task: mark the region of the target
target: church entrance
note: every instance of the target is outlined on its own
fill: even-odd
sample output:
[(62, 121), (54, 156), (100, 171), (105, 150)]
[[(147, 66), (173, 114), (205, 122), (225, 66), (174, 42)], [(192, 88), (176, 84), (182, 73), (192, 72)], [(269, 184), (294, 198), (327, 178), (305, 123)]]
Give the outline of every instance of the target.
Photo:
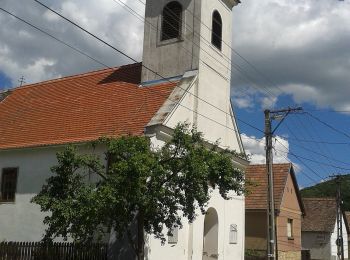
[(215, 209), (214, 208), (210, 208), (207, 212), (205, 217), (204, 224), (203, 245), (203, 260), (211, 260), (218, 259), (218, 215)]

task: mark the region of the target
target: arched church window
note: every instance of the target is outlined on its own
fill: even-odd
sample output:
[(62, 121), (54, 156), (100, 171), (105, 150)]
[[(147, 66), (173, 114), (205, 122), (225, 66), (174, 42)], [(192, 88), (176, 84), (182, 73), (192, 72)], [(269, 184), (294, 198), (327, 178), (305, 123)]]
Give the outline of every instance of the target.
[(181, 33), (182, 19), (182, 7), (180, 3), (176, 1), (172, 1), (165, 6), (163, 10), (162, 20), (161, 41), (177, 38), (179, 38)]
[(220, 14), (218, 11), (214, 11), (212, 19), (212, 44), (217, 48), (220, 50), (222, 49), (222, 19)]

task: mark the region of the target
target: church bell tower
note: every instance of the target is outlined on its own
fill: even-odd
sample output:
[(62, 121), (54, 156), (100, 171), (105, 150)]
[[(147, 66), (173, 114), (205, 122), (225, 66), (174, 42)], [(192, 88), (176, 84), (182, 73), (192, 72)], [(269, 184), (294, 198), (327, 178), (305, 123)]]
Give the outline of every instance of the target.
[(180, 90), (185, 88), (188, 93), (180, 102), (184, 102), (174, 117), (173, 124), (185, 121), (197, 127), (197, 129), (205, 135), (206, 139), (212, 142), (220, 140), (221, 145), (239, 151), (243, 151), (230, 100), (231, 72), (232, 8), (240, 2), (238, 0), (146, 0), (146, 6), (143, 59), (142, 80), (142, 85), (151, 85), (163, 81), (183, 79), (188, 75), (195, 75), (195, 82), (189, 86), (180, 86)]
[(220, 73), (223, 73), (225, 77), (229, 77), (228, 73), (224, 71), (228, 66), (230, 69), (231, 51), (230, 47), (231, 41), (232, 7), (239, 3), (239, 0), (179, 0), (175, 1), (169, 0), (146, 0), (144, 40), (143, 53), (143, 64), (146, 68), (143, 69), (142, 76), (142, 82), (147, 82), (159, 79), (181, 76), (187, 71), (200, 69), (200, 63), (206, 63)]

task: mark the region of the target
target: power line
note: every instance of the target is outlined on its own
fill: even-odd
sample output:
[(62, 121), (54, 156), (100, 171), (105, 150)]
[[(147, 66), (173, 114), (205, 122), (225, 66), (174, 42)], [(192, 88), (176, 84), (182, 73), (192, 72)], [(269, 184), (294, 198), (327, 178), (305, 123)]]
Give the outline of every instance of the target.
[[(243, 75), (245, 76), (245, 81), (249, 82), (259, 91), (263, 90), (254, 82), (254, 81), (244, 70), (241, 66), (232, 62), (231, 58), (227, 57), (226, 55), (222, 53), (222, 56), (226, 58), (229, 63), (230, 61), (231, 67), (226, 67), (226, 65), (224, 64), (205, 50), (195, 43), (193, 38), (192, 43), (194, 44), (200, 49), (210, 56), (212, 58), (219, 62), (225, 68), (231, 72), (232, 72), (232, 67)], [(139, 14), (131, 7), (125, 3), (120, 0), (112, 0), (116, 3), (121, 6), (134, 16), (151, 25), (152, 28), (157, 31), (157, 34), (160, 30), (160, 29), (152, 24), (146, 21), (146, 20), (143, 16)], [(193, 30), (194, 34), (196, 34), (201, 38), (207, 43), (208, 43), (207, 46), (210, 46), (211, 44), (208, 40), (204, 38), (201, 34), (197, 32), (190, 26), (185, 22), (185, 26), (188, 26), (188, 28)], [(215, 32), (211, 30), (208, 26), (201, 21), (201, 19), (194, 15), (191, 11), (187, 9), (187, 11), (191, 14), (198, 20), (206, 27), (210, 30), (209, 31), (218, 36)], [(266, 93), (270, 95), (269, 99), (272, 99), (277, 96), (269, 91), (267, 87), (263, 86), (262, 86), (265, 90)], [(226, 44), (232, 51), (236, 52), (230, 45)], [(192, 52), (191, 51), (186, 49), (185, 47), (181, 46), (184, 49), (188, 52), (192, 54)], [(174, 15), (176, 15), (170, 9), (169, 11)], [(205, 62), (204, 61), (200, 59), (201, 62), (205, 64)], [(140, 2), (144, 5), (146, 4), (141, 1), (138, 2)], [(169, 25), (174, 28), (176, 28), (172, 25)]]
[(66, 46), (77, 52), (86, 57), (103, 66), (108, 68), (112, 68), (111, 67), (99, 61), (91, 56), (69, 44), (51, 34), (44, 30), (23, 19), (8, 11), (2, 8), (0, 8), (0, 10), (4, 12), (22, 22), (35, 29), (48, 36)]
[(350, 145), (350, 142), (335, 142), (321, 141), (309, 140), (305, 139), (295, 138), (288, 137), (288, 139), (287, 139), (283, 137), (279, 137), (284, 140), (289, 141), (291, 140), (292, 141), (308, 143), (317, 143), (321, 144), (336, 145)]
[[(265, 75), (254, 65), (246, 58), (231, 46), (232, 45), (228, 43), (222, 39), (222, 41), (227, 47), (231, 49), (234, 54), (235, 54), (251, 67), (252, 67), (254, 71), (255, 71), (261, 76), (271, 83), (275, 86), (282, 92), (283, 92), (276, 84)], [(221, 36), (214, 31), (205, 23), (199, 17), (194, 14), (191, 10), (187, 9), (187, 13), (188, 12), (195, 18), (213, 34), (218, 37)], [(145, 3), (140, 0), (137, 0), (144, 5), (146, 5), (146, 3)], [(231, 60), (231, 57), (224, 56), (229, 60)], [(209, 41), (203, 38), (206, 42), (210, 42)], [(223, 5), (223, 4), (221, 1), (220, 3)], [(200, 33), (199, 36), (201, 37)], [(275, 94), (272, 95), (276, 96)], [(186, 21), (185, 24), (187, 24)], [(112, 0), (114, 1), (116, 0)]]
[(328, 123), (324, 122), (324, 121), (308, 112), (304, 112), (308, 115), (320, 123), (334, 131), (350, 139), (350, 135), (349, 134), (334, 127)]
[[(296, 136), (292, 130), (287, 126), (289, 125), (286, 125), (286, 127), (293, 136), (296, 137)], [(323, 171), (327, 172), (326, 171), (323, 165), (321, 165), (321, 167), (323, 170)], [(300, 145), (294, 144), (297, 146), (301, 147), (303, 150), (304, 147)], [(314, 159), (313, 155), (312, 158)], [(311, 149), (310, 151), (312, 151)]]
[[(88, 55), (76, 48), (71, 46), (63, 41), (52, 35), (48, 33), (42, 29), (34, 25), (15, 15), (7, 11), (0, 7), (0, 11), (1, 10), (7, 13), (17, 19), (28, 25), (45, 34), (49, 36), (59, 42), (69, 47), (83, 55), (88, 57), (92, 59), (94, 61), (108, 68), (113, 69), (107, 65)], [(176, 103), (193, 112), (211, 121), (229, 129), (230, 130), (237, 132), (236, 129), (231, 128), (213, 119), (199, 113), (181, 104), (177, 101), (171, 100), (172, 102)], [(246, 137), (242, 136), (242, 138), (251, 139), (255, 140), (256, 141), (260, 141), (251, 137)], [(154, 92), (156, 92), (156, 91), (151, 88), (147, 89)], [(243, 123), (245, 121), (239, 120)], [(159, 94), (158, 90), (157, 94)], [(251, 124), (246, 123), (249, 125)], [(255, 126), (250, 125), (253, 127)]]
[[(33, 0), (38, 3), (42, 6), (49, 10), (68, 22), (72, 24), (78, 28), (91, 36), (109, 47), (128, 58), (135, 62), (137, 62), (137, 60), (128, 55), (127, 54), (108, 43), (99, 37), (90, 32), (71, 20), (65, 17), (61, 14), (52, 9), (44, 4), (37, 0)], [(181, 89), (197, 98), (203, 102), (224, 113), (232, 118), (232, 115), (231, 115), (225, 111), (218, 107), (217, 107), (209, 102), (192, 93), (186, 89), (180, 87)], [(155, 74), (160, 77), (164, 80), (170, 82), (169, 80), (165, 78), (157, 72), (156, 72), (143, 64), (141, 66)], [(213, 121), (236, 132), (238, 132), (234, 129), (229, 127), (215, 120), (211, 119)], [(251, 126), (251, 124), (247, 123), (240, 119), (239, 121), (244, 123), (249, 126)], [(208, 119), (208, 117), (197, 112), (197, 114), (198, 114), (207, 119)], [(257, 130), (259, 128), (253, 127)], [(192, 108), (191, 111), (193, 111)]]
[[(206, 117), (208, 119), (215, 122), (220, 124), (225, 127), (236, 132), (238, 132), (235, 129), (227, 127), (226, 125), (221, 124), (221, 123), (214, 120), (210, 118)], [(117, 49), (106, 42), (105, 43), (106, 45), (114, 49), (120, 53), (124, 53), (122, 52), (121, 52)], [(75, 22), (71, 22), (80, 28), (87, 33), (89, 33), (90, 35), (94, 35), (93, 34), (88, 32), (88, 31), (74, 23)], [(134, 61), (137, 61), (133, 59), (132, 58), (125, 54), (125, 56), (129, 58)], [(69, 18), (68, 20), (62, 16), (62, 18), (67, 20), (68, 22)], [(186, 109), (189, 109), (191, 111), (196, 112), (189, 108)], [(34, 0), (39, 3), (41, 2)], [(200, 115), (205, 117), (205, 116), (200, 114)], [(241, 120), (239, 120), (242, 122), (245, 122)], [(258, 140), (254, 139), (252, 139), (256, 141)], [(57, 14), (60, 16), (62, 15)], [(227, 114), (229, 113), (224, 112)], [(250, 125), (251, 127), (253, 126), (251, 125)], [(98, 36), (97, 38), (99, 39)], [(103, 39), (102, 41), (104, 42)], [(259, 128), (254, 128), (257, 129)], [(253, 138), (248, 138), (251, 139)], [(261, 131), (260, 129), (259, 131)]]

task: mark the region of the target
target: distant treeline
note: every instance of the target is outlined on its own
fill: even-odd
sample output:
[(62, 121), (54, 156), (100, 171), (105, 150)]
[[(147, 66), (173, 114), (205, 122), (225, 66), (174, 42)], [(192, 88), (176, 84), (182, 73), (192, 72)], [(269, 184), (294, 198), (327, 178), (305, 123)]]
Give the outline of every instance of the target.
[[(328, 180), (330, 181), (323, 182), (311, 187), (306, 188), (301, 190), (301, 193), (302, 197), (336, 197), (336, 184), (335, 180)], [(344, 175), (342, 178), (341, 184), (343, 204), (345, 212), (346, 211), (350, 211), (350, 175)]]

